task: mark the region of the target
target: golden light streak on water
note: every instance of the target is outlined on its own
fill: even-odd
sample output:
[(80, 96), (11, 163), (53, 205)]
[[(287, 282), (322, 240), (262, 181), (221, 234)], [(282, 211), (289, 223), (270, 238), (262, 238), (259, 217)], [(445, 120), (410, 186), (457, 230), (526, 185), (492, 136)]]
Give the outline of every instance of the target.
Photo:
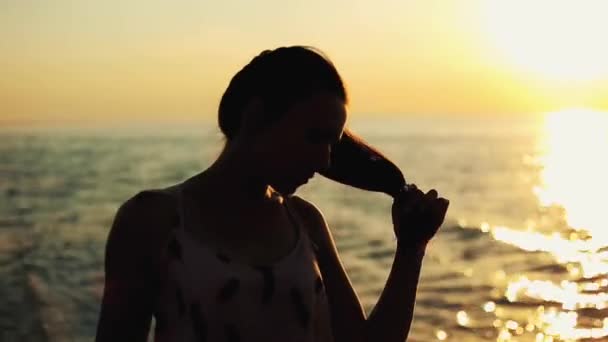
[(548, 302), (562, 303), (563, 309), (571, 310), (581, 308), (590, 308), (603, 309), (608, 306), (608, 293), (602, 293), (592, 294), (584, 292), (584, 285), (578, 285), (577, 283), (564, 280), (558, 285), (550, 281), (540, 280), (530, 280), (523, 275), (519, 280), (510, 282), (505, 293), (505, 297), (511, 302), (517, 301), (522, 295), (532, 299), (537, 299)]
[[(524, 250), (532, 252), (542, 251), (551, 253), (559, 264), (566, 264), (575, 263), (579, 265), (582, 270), (582, 275), (587, 278), (608, 273), (608, 251), (596, 252), (602, 246), (598, 246), (597, 241), (570, 240), (563, 238), (557, 233), (549, 235), (533, 232), (511, 229), (507, 227), (497, 226), (490, 229), (491, 233), (495, 239), (518, 247)], [(570, 268), (574, 270), (578, 268)]]
[(600, 241), (604, 245), (608, 245), (608, 217), (604, 210), (605, 202), (604, 198), (608, 192), (608, 129), (608, 113), (582, 109), (576, 109), (557, 112), (548, 115), (545, 120), (544, 130), (541, 143), (545, 152), (539, 159), (540, 164), (544, 166), (542, 173), (543, 184), (536, 188), (536, 192), (542, 204), (546, 206), (553, 204), (561, 205), (566, 211), (568, 224), (573, 228), (589, 231), (595, 241)]
[[(608, 337), (608, 318), (602, 320), (586, 317), (582, 322), (577, 310), (605, 310), (608, 306), (608, 217), (605, 207), (605, 197), (608, 191), (608, 113), (580, 109), (552, 113), (546, 117), (544, 131), (540, 136), (542, 155), (538, 156), (537, 165), (541, 166), (541, 184), (532, 189), (538, 198), (540, 208), (558, 207), (571, 231), (562, 231), (563, 227), (555, 227), (554, 233), (538, 232), (536, 222), (530, 220), (522, 227), (493, 226), (485, 221), (480, 227), (480, 231), (489, 233), (496, 240), (512, 245), (529, 252), (544, 252), (553, 257), (556, 263), (563, 265), (566, 271), (562, 280), (550, 279), (531, 279), (522, 274), (508, 274), (503, 270), (497, 270), (494, 279), (507, 282), (503, 295), (509, 302), (538, 303), (537, 310), (525, 321), (516, 321), (500, 314), (500, 305), (484, 305), (484, 312), (495, 312), (496, 318), (493, 325), (497, 330), (497, 341), (509, 341), (526, 331), (537, 341), (576, 341), (582, 339), (596, 339)], [(604, 313), (595, 311), (600, 318)], [(548, 303), (551, 307), (544, 309)]]
[(544, 314), (541, 317), (542, 322), (547, 325), (545, 332), (550, 335), (556, 336), (563, 340), (576, 340), (594, 338), (600, 338), (608, 336), (608, 319), (603, 319), (603, 326), (600, 328), (577, 328), (578, 316), (577, 312), (569, 311), (566, 312), (553, 310)]

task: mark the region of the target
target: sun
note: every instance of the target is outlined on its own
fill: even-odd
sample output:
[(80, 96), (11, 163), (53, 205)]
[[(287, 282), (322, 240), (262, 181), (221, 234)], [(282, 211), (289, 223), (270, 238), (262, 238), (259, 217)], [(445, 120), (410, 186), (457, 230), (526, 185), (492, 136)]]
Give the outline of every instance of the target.
[(605, 17), (608, 13), (608, 1), (602, 0), (484, 0), (482, 9), (483, 25), (482, 30), (491, 45), (509, 63), (528, 72), (556, 81), (582, 81), (593, 80), (608, 76), (608, 46), (606, 38), (608, 34), (608, 21)]

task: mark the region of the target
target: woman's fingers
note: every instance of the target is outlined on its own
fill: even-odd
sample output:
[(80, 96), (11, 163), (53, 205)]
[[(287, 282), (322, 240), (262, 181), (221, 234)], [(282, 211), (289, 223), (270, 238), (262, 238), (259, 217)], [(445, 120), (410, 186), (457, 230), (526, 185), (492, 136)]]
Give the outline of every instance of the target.
[(436, 190), (432, 189), (425, 194), (422, 191), (418, 190), (417, 194), (416, 192), (417, 200), (415, 205), (416, 207), (418, 212), (423, 212), (432, 207), (437, 199), (438, 194)]
[(438, 195), (435, 189), (430, 190), (426, 194), (418, 188), (415, 184), (410, 184), (410, 190), (406, 192), (403, 196), (398, 199), (404, 211), (410, 212), (413, 211), (418, 212), (422, 212), (426, 210), (431, 204), (435, 199), (436, 201)]
[(444, 215), (450, 202), (446, 199), (438, 196), (438, 192), (434, 189), (429, 190), (426, 194), (419, 189), (415, 184), (409, 184), (410, 189), (397, 199), (396, 200), (400, 209), (399, 211), (404, 215), (409, 215), (413, 214), (417, 215), (421, 215), (425, 213), (430, 214), (433, 216)]
[(437, 199), (438, 206), (445, 212), (446, 212), (449, 206), (449, 200), (441, 197)]
[(416, 188), (416, 192), (414, 193), (410, 203), (413, 212), (420, 214), (424, 212), (427, 208), (429, 203), (428, 202), (425, 197), (425, 195), (421, 190), (417, 189)]
[[(444, 221), (449, 203), (447, 199), (440, 197), (434, 188), (425, 193), (420, 190), (414, 184), (410, 184), (408, 191), (404, 192), (397, 197), (393, 205), (393, 223), (395, 223), (396, 233), (397, 238), (405, 239), (414, 243), (419, 243), (428, 242), (436, 233)], [(417, 228), (413, 231), (404, 230), (402, 224)]]
[(437, 220), (439, 226), (442, 224), (445, 218), (449, 204), (449, 200), (439, 197), (433, 204), (432, 210), (434, 218)]
[(412, 197), (413, 192), (414, 194), (414, 190), (413, 186), (409, 185), (408, 186), (408, 190), (406, 191), (402, 191), (397, 194), (394, 199), (395, 203), (399, 203), (399, 204), (407, 200)]
[(422, 191), (417, 188), (415, 184), (410, 184), (409, 187), (410, 187), (408, 191), (402, 192), (395, 200), (400, 206), (405, 207), (409, 207), (419, 200), (422, 194)]

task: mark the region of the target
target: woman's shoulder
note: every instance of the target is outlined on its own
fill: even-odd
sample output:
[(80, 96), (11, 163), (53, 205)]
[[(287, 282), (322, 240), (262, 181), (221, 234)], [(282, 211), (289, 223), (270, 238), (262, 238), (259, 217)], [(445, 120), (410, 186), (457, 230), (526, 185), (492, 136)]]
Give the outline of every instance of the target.
[(171, 229), (178, 223), (179, 217), (176, 198), (173, 195), (174, 187), (168, 187), (161, 189), (147, 189), (141, 190), (134, 194), (121, 204), (118, 209), (114, 218), (108, 239), (108, 248), (118, 247), (125, 245), (137, 246), (144, 250), (155, 250), (160, 247), (169, 234)]
[(297, 211), (301, 218), (309, 222), (318, 222), (319, 220), (324, 221), (324, 217), (322, 212), (319, 207), (312, 202), (299, 196), (295, 195), (288, 196), (288, 201)]
[(296, 212), (302, 221), (309, 235), (315, 243), (324, 243), (328, 238), (328, 226), (325, 218), (320, 208), (310, 201), (295, 195), (291, 195), (288, 200), (293, 209), (295, 207)]
[(176, 186), (170, 186), (170, 187), (158, 189), (144, 189), (137, 192), (120, 205), (117, 215), (125, 217), (130, 220), (134, 220), (146, 222), (156, 222), (161, 223), (177, 219), (177, 201), (175, 195)]

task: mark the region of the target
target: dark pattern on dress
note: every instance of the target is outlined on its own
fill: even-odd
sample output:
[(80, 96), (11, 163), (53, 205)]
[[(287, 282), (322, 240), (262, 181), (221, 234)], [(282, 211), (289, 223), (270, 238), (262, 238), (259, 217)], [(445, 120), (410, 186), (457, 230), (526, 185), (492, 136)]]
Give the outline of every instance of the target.
[(263, 278), (262, 303), (264, 304), (268, 304), (274, 294), (275, 290), (275, 278), (274, 273), (272, 268), (267, 266), (259, 266), (255, 268), (262, 273)]
[(217, 296), (217, 300), (220, 302), (225, 302), (234, 297), (238, 291), (240, 287), (240, 283), (239, 279), (235, 278), (230, 278), (220, 289)]
[(299, 321), (303, 328), (307, 328), (310, 318), (310, 313), (309, 309), (305, 305), (302, 293), (296, 288), (292, 288), (290, 292), (290, 296), (295, 310), (296, 315)]
[(201, 310), (200, 302), (196, 301), (191, 304), (190, 309), (190, 316), (193, 329), (199, 342), (203, 342), (207, 341), (207, 323), (203, 314)]

